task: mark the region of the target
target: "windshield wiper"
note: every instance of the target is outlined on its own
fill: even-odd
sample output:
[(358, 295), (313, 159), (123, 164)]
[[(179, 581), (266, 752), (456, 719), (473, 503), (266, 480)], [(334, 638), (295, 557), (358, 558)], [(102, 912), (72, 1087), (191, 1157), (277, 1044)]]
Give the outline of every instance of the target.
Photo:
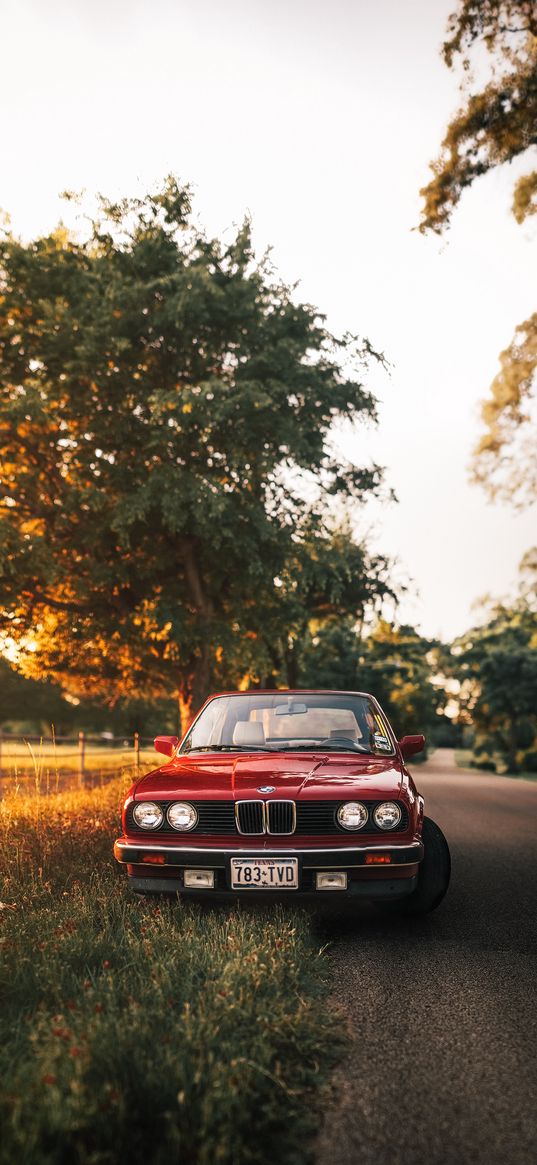
[(211, 752), (216, 751), (250, 752), (253, 751), (277, 751), (269, 746), (259, 745), (253, 745), (249, 746), (245, 745), (240, 746), (231, 744), (227, 745), (215, 745), (195, 746), (179, 754), (180, 755), (187, 755), (192, 752), (205, 751)]
[(322, 748), (332, 751), (356, 753), (364, 755), (373, 755), (369, 749), (359, 746), (349, 747), (351, 746), (331, 745), (326, 745)]
[(191, 753), (203, 751), (210, 752), (222, 751), (243, 752), (249, 753), (253, 751), (272, 752), (283, 752), (294, 751), (317, 752), (333, 751), (374, 755), (370, 750), (357, 746), (352, 747), (328, 744), (291, 744), (287, 743), (280, 745), (232, 745), (215, 745), (195, 746), (177, 755), (187, 755)]
[(325, 744), (315, 744), (313, 745), (296, 744), (292, 745), (285, 745), (274, 751), (301, 751), (320, 752), (331, 751), (346, 752), (372, 755), (370, 750), (358, 746), (352, 747), (348, 746)]

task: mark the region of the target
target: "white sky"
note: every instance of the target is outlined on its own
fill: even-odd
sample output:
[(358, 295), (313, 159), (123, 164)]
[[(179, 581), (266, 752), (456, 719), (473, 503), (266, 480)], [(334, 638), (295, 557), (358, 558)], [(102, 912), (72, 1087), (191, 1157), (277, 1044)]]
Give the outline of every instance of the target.
[(377, 374), (369, 380), (382, 398), (379, 429), (344, 439), (345, 451), (383, 463), (400, 505), (372, 505), (356, 519), (359, 531), (370, 531), (377, 549), (396, 555), (417, 589), (401, 606), (400, 617), (416, 622), (426, 634), (455, 635), (472, 622), (471, 603), (483, 593), (503, 593), (514, 585), (520, 556), (537, 540), (537, 507), (520, 514), (503, 505), (487, 503), (478, 488), (468, 485), (466, 467), (480, 428), (478, 407), (496, 371), (498, 353), (509, 343), (515, 326), (535, 310), (536, 229), (517, 226), (509, 212), (513, 171), (490, 175), (464, 197), (447, 240), (424, 239), (412, 230), (419, 218), (419, 195), (448, 119), (458, 102), (457, 82), (441, 62), (438, 51), (453, 0), (124, 0), (0, 0), (1, 97), (0, 206), (10, 213), (14, 229), (26, 236), (50, 229), (64, 210), (57, 197), (64, 188), (123, 195), (152, 188), (168, 171), (195, 185), (197, 214), (210, 232), (220, 234), (250, 211), (258, 250), (272, 243), (275, 263), (286, 280), (300, 279), (299, 295), (325, 312), (332, 330), (360, 332), (386, 353), (394, 367), (390, 380)]

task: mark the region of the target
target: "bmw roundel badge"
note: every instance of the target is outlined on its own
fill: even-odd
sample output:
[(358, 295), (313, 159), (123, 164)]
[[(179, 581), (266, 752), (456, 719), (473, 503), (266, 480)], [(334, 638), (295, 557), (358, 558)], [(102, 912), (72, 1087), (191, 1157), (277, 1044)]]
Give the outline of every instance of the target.
[(260, 793), (270, 793), (275, 791), (275, 786), (268, 785), (265, 785), (258, 787), (257, 790)]

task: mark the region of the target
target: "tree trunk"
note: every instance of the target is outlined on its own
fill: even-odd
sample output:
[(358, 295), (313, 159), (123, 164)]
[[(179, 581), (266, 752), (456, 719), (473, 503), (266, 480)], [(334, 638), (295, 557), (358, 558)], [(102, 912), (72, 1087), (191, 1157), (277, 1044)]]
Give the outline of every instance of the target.
[(192, 720), (192, 699), (190, 691), (180, 690), (178, 694), (178, 718), (179, 722), (178, 729), (178, 734), (180, 738), (184, 735)]
[(509, 772), (514, 773), (518, 771), (518, 767), (516, 755), (517, 751), (517, 723), (514, 717), (509, 722), (508, 764)]
[(192, 691), (191, 704), (193, 716), (197, 713), (210, 693), (211, 669), (211, 651), (209, 642), (203, 642), (199, 656), (197, 657), (192, 678)]
[(203, 582), (196, 557), (194, 543), (188, 542), (184, 549), (185, 575), (192, 602), (197, 614), (201, 633), (201, 644), (195, 655), (189, 686), (188, 714), (191, 719), (197, 713), (209, 694), (210, 689), (212, 665), (212, 626), (214, 618), (214, 609), (212, 601), (205, 593)]
[(296, 641), (286, 649), (285, 658), (286, 666), (287, 684), (288, 688), (292, 689), (297, 687), (299, 670), (299, 661)]

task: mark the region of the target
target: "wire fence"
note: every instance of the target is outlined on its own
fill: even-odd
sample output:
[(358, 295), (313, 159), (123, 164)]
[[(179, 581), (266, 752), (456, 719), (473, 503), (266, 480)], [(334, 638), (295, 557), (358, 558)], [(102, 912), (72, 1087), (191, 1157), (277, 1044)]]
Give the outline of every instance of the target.
[(35, 735), (24, 735), (8, 733), (0, 729), (0, 781), (11, 779), (27, 781), (32, 779), (48, 785), (55, 781), (64, 785), (68, 781), (78, 780), (81, 785), (130, 770), (136, 775), (154, 767), (156, 760), (152, 737), (144, 737), (136, 732), (131, 735), (115, 736), (110, 734), (94, 735), (80, 731), (77, 736)]

